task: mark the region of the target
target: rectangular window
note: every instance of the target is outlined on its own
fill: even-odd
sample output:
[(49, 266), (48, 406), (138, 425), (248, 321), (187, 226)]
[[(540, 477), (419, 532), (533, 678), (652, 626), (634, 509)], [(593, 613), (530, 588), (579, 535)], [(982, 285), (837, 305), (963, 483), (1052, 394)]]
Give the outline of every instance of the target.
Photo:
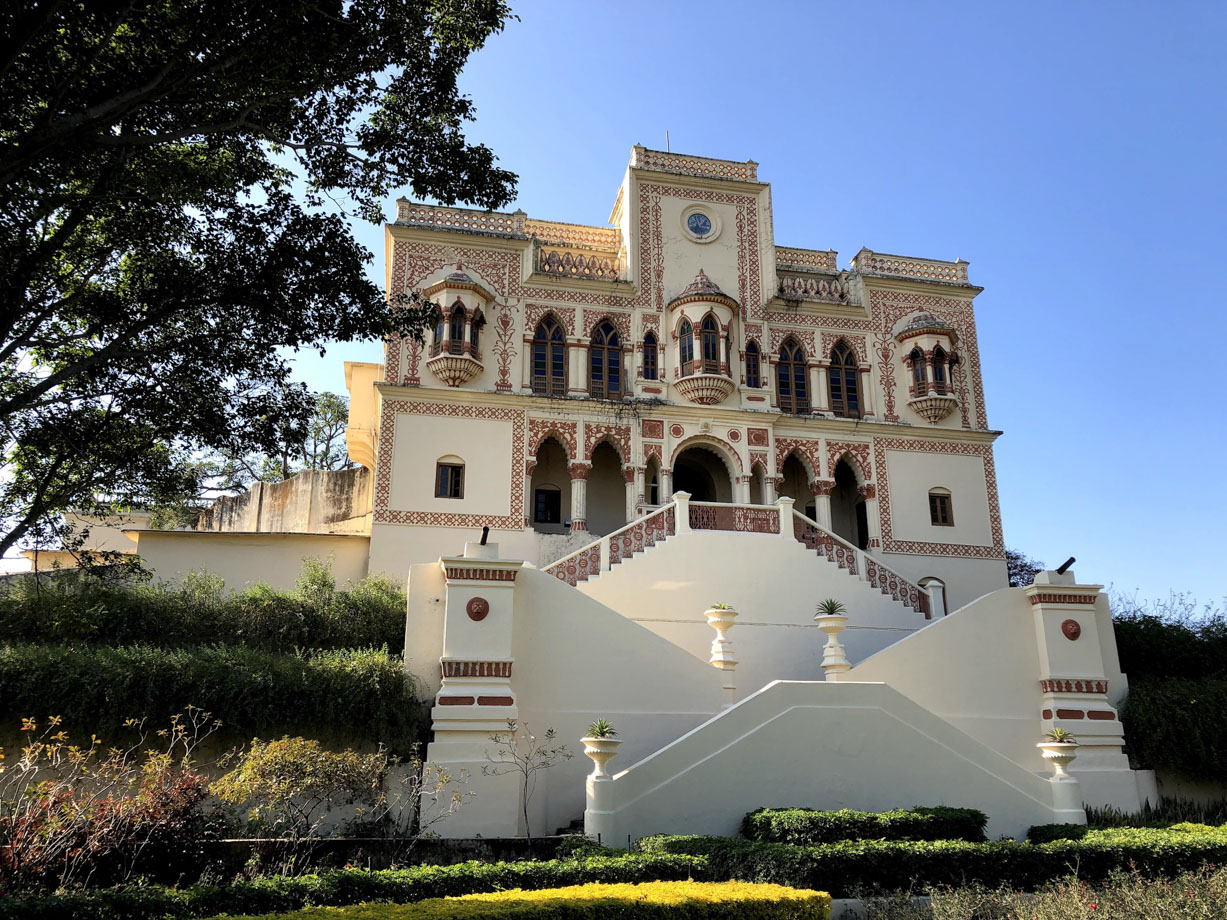
[(930, 492), (929, 497), (929, 502), (931, 518), (931, 523), (936, 526), (953, 526), (952, 508), (950, 495)]
[(436, 478), (436, 498), (463, 498), (464, 465), (439, 463), (437, 467)]
[(534, 519), (535, 523), (557, 524), (561, 522), (561, 492), (556, 489), (536, 489), (534, 498), (535, 506)]

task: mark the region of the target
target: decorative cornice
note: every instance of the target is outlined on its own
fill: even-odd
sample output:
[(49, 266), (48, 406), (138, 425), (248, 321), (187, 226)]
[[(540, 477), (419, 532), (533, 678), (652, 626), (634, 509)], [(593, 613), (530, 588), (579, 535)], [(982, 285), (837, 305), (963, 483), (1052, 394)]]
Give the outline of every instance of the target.
[(1069, 694), (1073, 693), (1084, 694), (1107, 694), (1108, 680), (1098, 678), (1082, 678), (1076, 679), (1050, 678), (1040, 680), (1041, 689), (1043, 693), (1054, 694)]
[(1029, 599), (1031, 605), (1046, 604), (1069, 604), (1094, 605), (1099, 594), (1098, 587), (1094, 593), (1075, 593), (1037, 592), (1030, 594)]
[(511, 678), (513, 660), (490, 661), (441, 659), (441, 677), (446, 678)]

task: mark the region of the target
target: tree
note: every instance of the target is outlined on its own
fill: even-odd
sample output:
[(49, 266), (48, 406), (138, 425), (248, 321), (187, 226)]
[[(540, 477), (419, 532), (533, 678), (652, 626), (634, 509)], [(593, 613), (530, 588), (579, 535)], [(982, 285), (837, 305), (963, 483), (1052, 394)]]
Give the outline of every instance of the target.
[(304, 470), (339, 470), (352, 468), (354, 464), (349, 458), (344, 436), (348, 420), (348, 399), (333, 393), (309, 394), (311, 412), (303, 431), (287, 426), (275, 453), (255, 453), (237, 457), (214, 458), (212, 468), (204, 470), (208, 495), (244, 491), (255, 481), (274, 482), (285, 480)]
[(502, 28), (510, 13), (502, 0), (294, 0), (278, 3), (97, 0), (87, 3), (7, 4), (0, 11), (0, 339), (0, 450), (10, 475), (0, 486), (0, 552), (53, 530), (56, 511), (71, 507), (130, 505), (190, 491), (201, 475), (189, 462), (201, 448), (235, 456), (302, 438), (311, 415), (305, 389), (292, 383), (284, 349), (320, 348), (326, 340), (419, 333), (431, 310), (410, 297), (387, 300), (364, 273), (371, 256), (350, 234), (350, 215), (378, 222), (391, 190), (407, 183), (415, 196), (499, 208), (514, 197), (515, 176), (497, 167), (491, 150), (467, 142), (461, 127), (475, 112), (455, 81), (468, 56)]
[(1026, 587), (1033, 583), (1036, 574), (1045, 569), (1044, 563), (1030, 558), (1018, 550), (1006, 549), (1006, 555), (1007, 567), (1009, 579), (1008, 583), (1010, 587)]
[(489, 763), (482, 768), (483, 775), (498, 776), (513, 774), (517, 776), (520, 786), (520, 801), (525, 829), (525, 836), (531, 838), (529, 818), (529, 803), (536, 786), (537, 773), (552, 767), (561, 761), (571, 759), (573, 755), (565, 744), (558, 743), (556, 730), (552, 727), (547, 729), (543, 737), (539, 739), (533, 734), (527, 725), (518, 726), (516, 721), (509, 719), (507, 732), (490, 734), (490, 741), (496, 745), (495, 752), (486, 751), (485, 756)]

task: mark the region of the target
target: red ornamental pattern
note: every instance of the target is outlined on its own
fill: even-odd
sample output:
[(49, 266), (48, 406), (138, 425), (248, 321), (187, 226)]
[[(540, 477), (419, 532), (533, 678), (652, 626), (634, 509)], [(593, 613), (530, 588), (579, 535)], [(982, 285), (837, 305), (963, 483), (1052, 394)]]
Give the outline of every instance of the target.
[(515, 582), (518, 569), (454, 566), (445, 567), (445, 573), (448, 580), (510, 581)]
[[(382, 406), (372, 521), (379, 523), (457, 527), (479, 527), (487, 525), (495, 529), (518, 530), (523, 529), (525, 478), (523, 463), (514, 456), (524, 443), (526, 425), (524, 411), (509, 408), (443, 404), (402, 400), (386, 400)], [(448, 416), (477, 419), (510, 421), (512, 425), (512, 443), (510, 513), (502, 516), (460, 513), (390, 509), (390, 483), (395, 444), (395, 417), (402, 415)]]
[(510, 377), (511, 363), (517, 352), (513, 344), (515, 328), (511, 309), (504, 307), (499, 313), (495, 322), (496, 332), (496, 340), (492, 350), (498, 368), (498, 378), (496, 384), (496, 390), (500, 392), (509, 392), (513, 389)]
[(878, 469), (886, 471), (885, 451), (889, 450), (916, 451), (981, 457), (984, 464), (992, 545), (953, 544), (927, 541), (894, 540), (890, 508), (890, 479), (884, 474), (878, 481), (879, 520), (883, 552), (990, 559), (1005, 559), (1005, 553), (996, 477), (991, 445), (906, 439), (874, 438), (874, 459)]
[(528, 419), (528, 446), (531, 457), (535, 457), (547, 437), (554, 436), (566, 449), (568, 462), (578, 458), (578, 423), (561, 421), (550, 419)]
[(559, 307), (546, 304), (528, 304), (525, 309), (525, 338), (531, 338), (541, 320), (548, 314), (553, 314), (563, 326), (568, 336), (576, 336), (576, 308)]
[(809, 468), (807, 472), (810, 478), (821, 476), (821, 465), (820, 454), (821, 442), (816, 439), (784, 438), (777, 437), (775, 442), (776, 474), (782, 474), (784, 464), (789, 454), (795, 451), (803, 457), (808, 463)]
[(786, 339), (791, 338), (799, 343), (809, 358), (816, 355), (814, 332), (805, 330), (776, 327), (772, 328), (770, 334), (770, 350), (772, 357), (777, 356), (782, 344)]
[(505, 660), (501, 661), (481, 661), (446, 659), (441, 661), (441, 677), (448, 678), (481, 677), (510, 678), (513, 662)]
[(756, 466), (761, 468), (765, 475), (769, 473), (768, 464), (768, 454), (764, 452), (756, 452), (752, 451), (750, 454), (750, 466), (752, 471)]
[(735, 468), (729, 472), (736, 476), (744, 473), (741, 457), (731, 444), (724, 439), (708, 434), (698, 434), (690, 437), (676, 445), (672, 453), (671, 467), (675, 465), (678, 455), (689, 446), (698, 446), (718, 444), (725, 448), (726, 455), (721, 457), (727, 465), (729, 455), (734, 460)]
[(868, 351), (865, 335), (851, 335), (843, 333), (821, 332), (821, 357), (825, 360), (829, 358), (836, 345), (842, 340), (854, 353), (858, 363), (863, 364), (868, 363)]
[(727, 434), (729, 441), (736, 443), (740, 441), (741, 437), (741, 432), (737, 429), (730, 429)]
[(927, 592), (876, 562), (871, 556), (865, 555), (866, 578), (870, 586), (877, 587), (883, 593), (924, 615), (926, 619), (931, 618)]
[[(879, 377), (884, 396), (884, 420), (890, 422), (897, 422), (899, 418), (895, 411), (895, 372), (893, 360), (895, 341), (890, 331), (875, 334), (875, 354), (878, 359)], [(964, 396), (962, 401), (965, 416), (966, 401)]]
[(1103, 679), (1045, 679), (1040, 681), (1042, 693), (1062, 693), (1107, 694), (1108, 682)]
[(690, 527), (695, 530), (715, 530), (750, 533), (779, 534), (779, 512), (773, 509), (746, 507), (727, 504), (705, 503), (690, 503), (689, 508)]
[(666, 508), (641, 519), (634, 524), (612, 535), (609, 542), (609, 564), (611, 568), (637, 553), (664, 541), (675, 533), (675, 507), (671, 505)]
[(622, 465), (633, 463), (630, 447), (631, 430), (629, 425), (602, 425), (586, 423), (584, 427), (585, 440), (584, 457), (590, 461), (594, 451), (601, 441), (608, 441), (617, 449)]
[(639, 307), (650, 307), (657, 313), (662, 313), (664, 308), (663, 276), (664, 270), (661, 200), (665, 197), (675, 197), (683, 200), (727, 204), (736, 207), (738, 296), (743, 321), (749, 314), (761, 320), (763, 307), (757, 204), (757, 196), (711, 190), (686, 188), (644, 182), (640, 186), (639, 235), (642, 242), (639, 294), (633, 305)]
[(674, 423), (670, 428), (670, 433), (673, 438), (681, 438), (684, 433), (684, 429), (682, 425)]
[(1029, 600), (1032, 606), (1043, 603), (1062, 604), (1074, 604), (1095, 605), (1099, 593), (1085, 594), (1043, 592), (1030, 595)]
[(547, 567), (544, 571), (569, 584), (574, 587), (580, 582), (599, 575), (600, 569), (600, 546), (598, 542)]
[(857, 574), (856, 552), (853, 548), (837, 539), (833, 535), (810, 524), (794, 515), (794, 536), (808, 548), (814, 550), (821, 556), (852, 574)]
[(747, 428), (747, 445), (753, 447), (765, 447), (769, 446), (769, 430), (766, 428)]
[(651, 419), (643, 419), (641, 422), (641, 429), (642, 437), (654, 439), (664, 439), (664, 424), (663, 420)]
[(644, 460), (645, 466), (654, 456), (659, 463), (663, 463), (662, 450), (662, 445), (658, 443), (643, 444), (644, 456)]
[(858, 466), (862, 475), (865, 480), (873, 479), (873, 468), (870, 458), (871, 447), (870, 443), (835, 441), (828, 441), (827, 446), (828, 469), (833, 478), (835, 467), (839, 460), (851, 456), (855, 461), (854, 466)]
[(616, 313), (608, 310), (590, 309), (584, 309), (582, 312), (584, 335), (590, 338), (595, 327), (602, 319), (608, 319), (616, 328), (624, 347), (630, 345), (630, 313)]

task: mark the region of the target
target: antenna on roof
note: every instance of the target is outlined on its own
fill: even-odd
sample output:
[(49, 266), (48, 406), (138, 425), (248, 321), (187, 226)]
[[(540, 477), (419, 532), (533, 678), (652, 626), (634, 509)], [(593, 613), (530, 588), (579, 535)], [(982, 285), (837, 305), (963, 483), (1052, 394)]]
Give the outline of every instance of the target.
[(671, 153), (670, 145), (669, 132), (670, 131), (666, 130), (666, 151)]

